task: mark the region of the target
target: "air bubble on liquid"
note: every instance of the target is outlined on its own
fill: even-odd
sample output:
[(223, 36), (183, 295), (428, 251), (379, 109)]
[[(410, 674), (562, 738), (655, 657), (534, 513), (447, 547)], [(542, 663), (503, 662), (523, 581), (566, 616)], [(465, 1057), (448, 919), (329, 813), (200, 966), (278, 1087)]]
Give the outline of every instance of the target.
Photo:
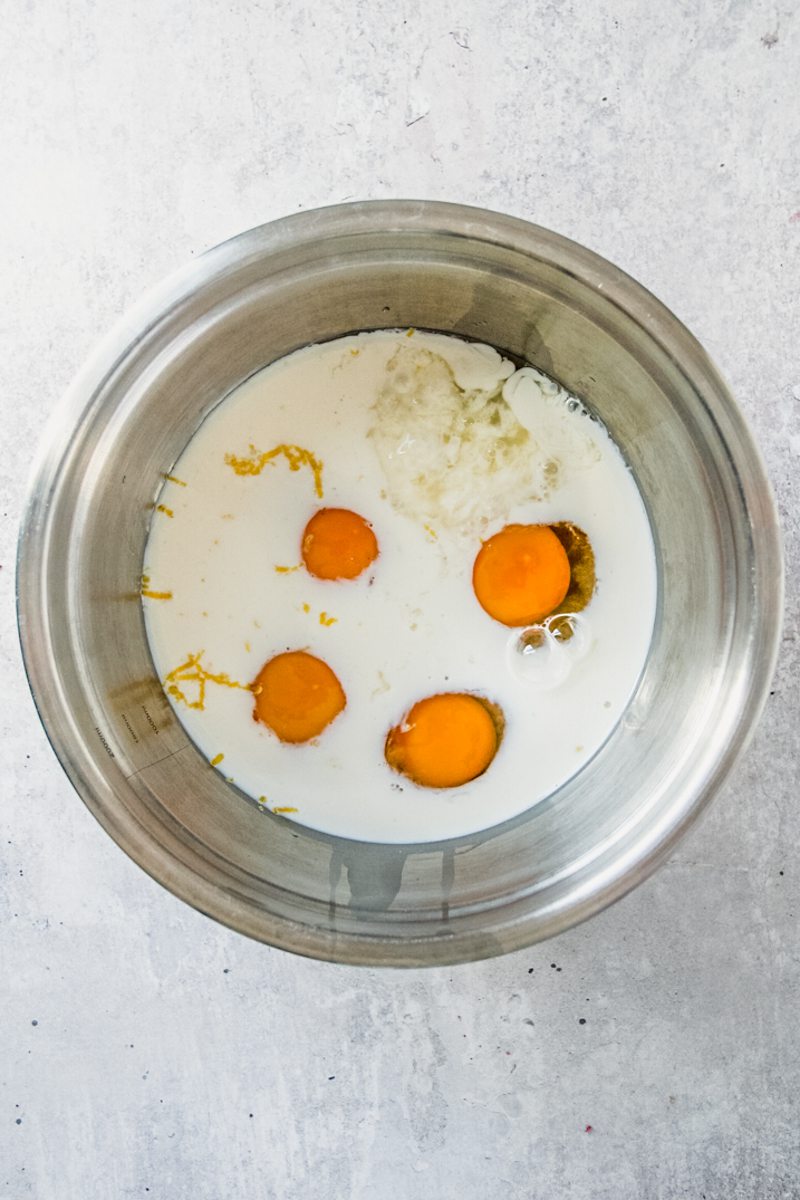
[(570, 663), (551, 632), (543, 626), (538, 626), (512, 634), (508, 644), (508, 660), (511, 671), (521, 682), (543, 689), (551, 688), (559, 685), (568, 676)]
[(545, 690), (559, 686), (566, 680), (573, 668), (586, 654), (592, 645), (588, 622), (585, 617), (571, 613), (567, 614), (555, 614), (541, 623), (513, 633), (507, 644), (508, 664), (513, 675), (523, 683)]
[(572, 662), (576, 662), (585, 656), (591, 646), (591, 634), (589, 622), (586, 616), (576, 613), (554, 614), (547, 618), (543, 624), (553, 636), (559, 645), (567, 651)]

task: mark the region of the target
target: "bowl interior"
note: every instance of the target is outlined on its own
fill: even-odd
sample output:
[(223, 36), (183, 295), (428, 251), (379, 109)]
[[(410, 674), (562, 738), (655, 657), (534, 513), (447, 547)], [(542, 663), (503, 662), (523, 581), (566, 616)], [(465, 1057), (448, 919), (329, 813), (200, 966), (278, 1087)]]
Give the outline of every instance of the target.
[[(152, 874), (191, 903), (248, 934), (305, 953), (357, 962), (425, 963), (479, 957), (530, 942), (581, 918), (638, 881), (709, 794), (754, 718), (770, 672), (777, 621), (768, 617), (780, 576), (769, 488), (737, 412), (699, 346), (655, 300), (607, 263), (554, 235), (505, 218), (437, 205), (359, 205), (309, 214), (249, 232), (211, 252), (151, 297), (100, 352), (48, 440), (22, 541), (20, 616), (30, 678), (50, 736), (84, 799), (123, 847)], [(605, 423), (633, 471), (649, 512), (657, 548), (660, 600), (651, 652), (636, 694), (610, 739), (579, 775), (526, 815), (468, 839), (406, 847), (360, 844), (317, 833), (257, 810), (210, 769), (176, 721), (153, 672), (138, 594), (144, 543), (161, 480), (210, 408), (254, 371), (300, 346), (359, 330), (411, 325), (480, 339), (538, 366), (583, 398)], [(766, 530), (755, 555), (753, 528)]]

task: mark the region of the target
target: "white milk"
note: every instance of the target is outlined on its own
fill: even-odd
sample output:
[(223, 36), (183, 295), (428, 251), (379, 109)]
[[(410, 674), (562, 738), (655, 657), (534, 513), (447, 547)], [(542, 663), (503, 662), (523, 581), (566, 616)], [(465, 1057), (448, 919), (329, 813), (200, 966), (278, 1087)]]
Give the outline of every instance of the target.
[[(651, 531), (635, 482), (605, 429), (551, 381), (528, 368), (517, 372), (493, 350), (439, 335), (378, 331), (300, 350), (254, 375), (217, 406), (188, 444), (172, 471), (160, 495), (145, 553), (143, 602), (152, 655), (161, 680), (195, 654), (206, 669), (247, 686), (270, 657), (288, 649), (306, 649), (332, 666), (347, 695), (347, 707), (313, 744), (286, 745), (252, 718), (252, 692), (207, 682), (202, 711), (169, 696), (190, 738), (223, 775), (270, 810), (291, 809), (286, 818), (341, 836), (383, 842), (424, 842), (468, 834), (508, 819), (546, 797), (582, 767), (604, 742), (624, 711), (647, 657), (656, 603), (656, 571)], [(521, 654), (516, 632), (490, 619), (474, 597), (470, 574), (481, 540), (510, 521), (536, 523), (573, 522), (589, 534), (599, 583), (570, 640)], [(462, 787), (442, 791), (421, 788), (390, 770), (383, 757), (385, 736), (416, 700), (440, 691), (475, 691), (502, 706), (507, 726), (497, 755), (484, 775)], [(319, 581), (297, 566), (306, 521), (321, 506), (350, 508), (372, 523), (381, 553), (357, 581)], [(281, 444), (305, 447), (322, 464), (320, 500), (310, 465), (293, 471), (281, 453), (254, 475), (237, 474), (225, 457), (262, 454)], [(188, 702), (198, 700), (198, 683), (178, 683)], [(495, 455), (499, 427), (505, 451)]]

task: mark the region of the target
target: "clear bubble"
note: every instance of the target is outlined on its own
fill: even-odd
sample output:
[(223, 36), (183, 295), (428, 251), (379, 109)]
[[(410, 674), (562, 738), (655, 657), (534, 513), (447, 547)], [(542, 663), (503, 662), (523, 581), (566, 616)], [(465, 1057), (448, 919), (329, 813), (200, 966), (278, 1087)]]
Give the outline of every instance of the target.
[(518, 650), (524, 655), (528, 655), (535, 650), (539, 649), (545, 645), (547, 641), (547, 630), (542, 626), (533, 626), (526, 629), (519, 635), (518, 646)]
[(588, 619), (584, 615), (576, 613), (554, 614), (545, 620), (544, 625), (553, 636), (557, 642), (567, 650), (572, 661), (575, 662), (584, 657), (590, 648), (592, 640)]
[(547, 690), (558, 686), (566, 680), (574, 667), (588, 652), (592, 643), (589, 624), (586, 618), (578, 614), (553, 614), (541, 623), (513, 633), (507, 644), (507, 660), (512, 674), (520, 681), (538, 689)]
[(547, 689), (557, 686), (564, 681), (569, 672), (569, 662), (550, 631), (544, 625), (533, 627), (512, 635), (508, 643), (508, 660), (511, 671), (519, 680), (536, 688)]

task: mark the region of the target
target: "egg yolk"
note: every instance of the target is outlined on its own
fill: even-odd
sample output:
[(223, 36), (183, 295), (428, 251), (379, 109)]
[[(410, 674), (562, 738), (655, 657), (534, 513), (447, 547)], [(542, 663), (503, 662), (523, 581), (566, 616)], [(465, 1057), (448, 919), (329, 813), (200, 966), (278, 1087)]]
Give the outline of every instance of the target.
[(378, 545), (374, 532), (366, 520), (350, 510), (335, 508), (321, 508), (309, 521), (304, 530), (301, 545), (301, 554), (307, 570), (317, 578), (329, 580), (357, 578), (378, 556)]
[(315, 738), (332, 722), (346, 706), (346, 696), (336, 675), (324, 661), (304, 651), (292, 651), (276, 655), (264, 665), (251, 686), (255, 696), (253, 717), (267, 726), (283, 741), (289, 743), (303, 743)]
[(385, 757), (390, 766), (420, 785), (433, 788), (448, 788), (463, 785), (486, 771), (498, 749), (504, 723), (501, 710), (484, 699), (464, 693), (440, 693), (421, 700), (414, 705), (400, 724), (390, 730), (385, 742)]
[(507, 526), (484, 542), (475, 560), (473, 571), (473, 587), (479, 603), (490, 616), (508, 626), (515, 627), (537, 623), (554, 611), (565, 597), (570, 585), (570, 565), (567, 553), (553, 530), (545, 525), (513, 525)]

